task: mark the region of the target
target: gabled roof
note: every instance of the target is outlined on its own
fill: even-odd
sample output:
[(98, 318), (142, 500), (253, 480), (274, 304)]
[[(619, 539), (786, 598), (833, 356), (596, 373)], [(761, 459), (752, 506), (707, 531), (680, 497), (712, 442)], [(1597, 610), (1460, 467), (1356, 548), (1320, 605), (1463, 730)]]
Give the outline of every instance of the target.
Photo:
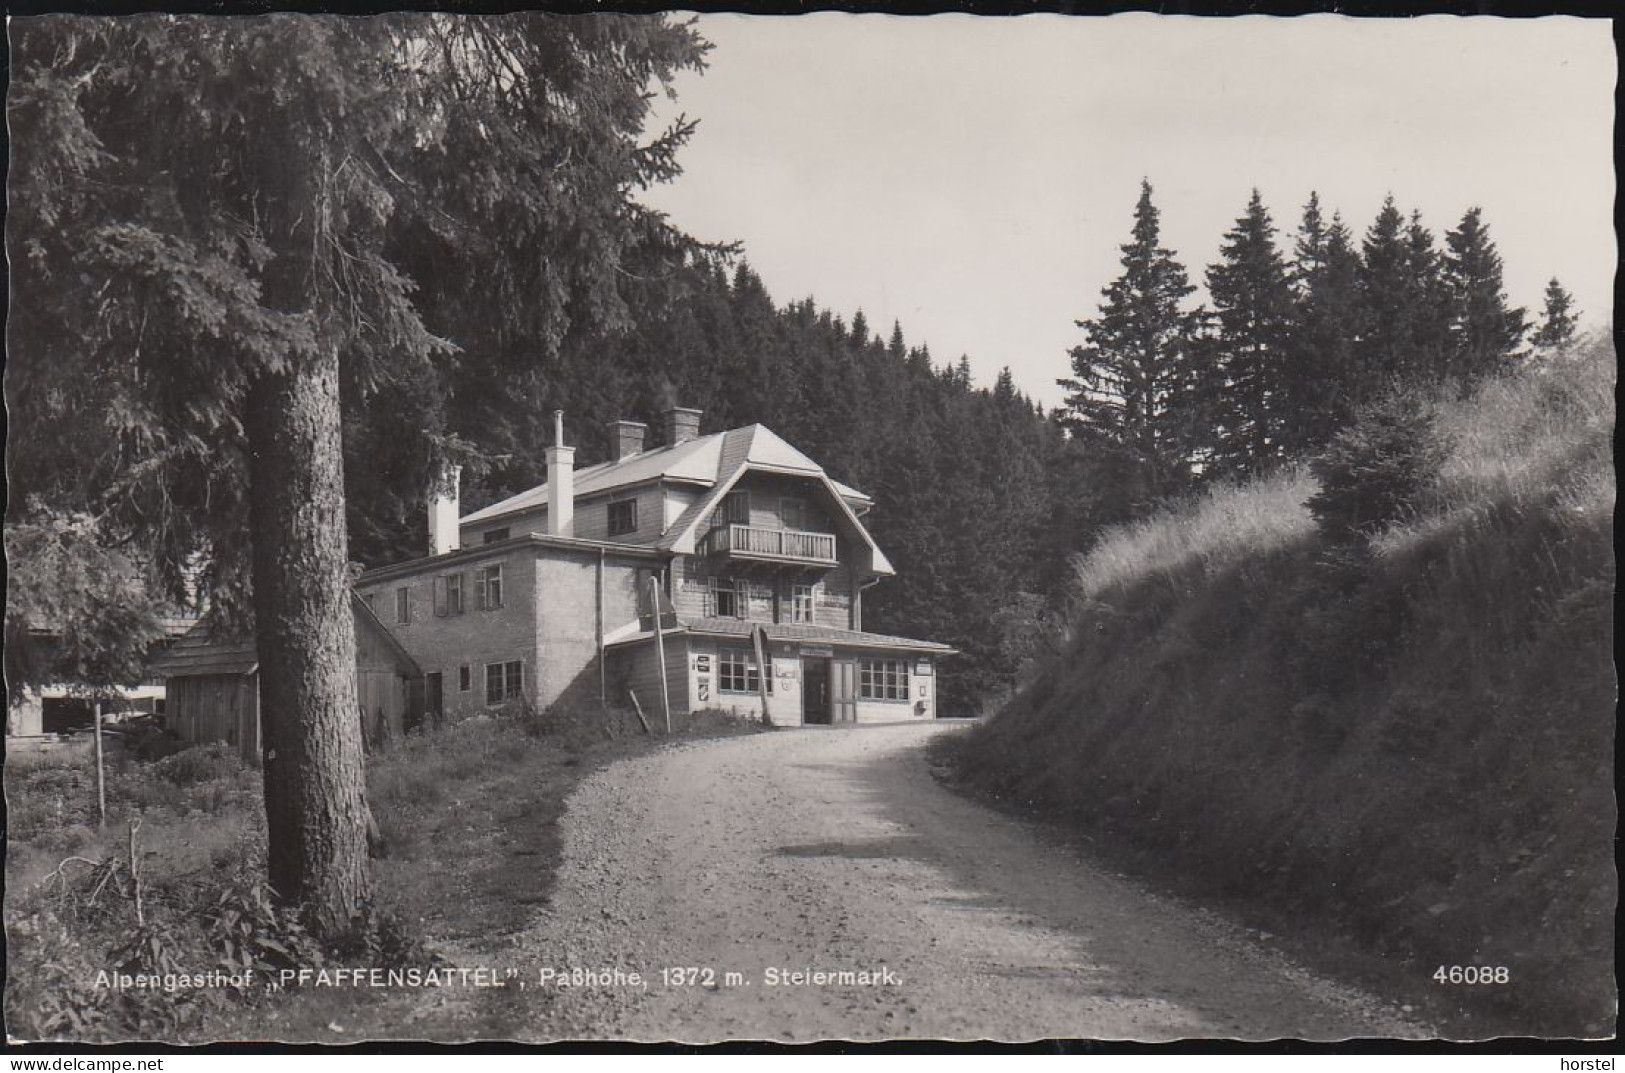
[(807, 476), (822, 483), (844, 516), (871, 552), (872, 568), (875, 573), (888, 575), (895, 572), (837, 486), (819, 466), (764, 426), (756, 424), (720, 434), (723, 439), (716, 483), (681, 515), (656, 546), (687, 554), (696, 552), (698, 525), (733, 487), (744, 473), (754, 470)]
[[(775, 470), (825, 476), (822, 467), (763, 425), (756, 424), (696, 438), (677, 445), (660, 446), (619, 461), (609, 461), (574, 471), (574, 495), (579, 499), (656, 479), (712, 486), (728, 478), (742, 463)], [(508, 514), (546, 508), (549, 490), (545, 483), (464, 516), (459, 524), (477, 523)], [(839, 496), (865, 504), (872, 502), (866, 494), (838, 482), (829, 482)]]

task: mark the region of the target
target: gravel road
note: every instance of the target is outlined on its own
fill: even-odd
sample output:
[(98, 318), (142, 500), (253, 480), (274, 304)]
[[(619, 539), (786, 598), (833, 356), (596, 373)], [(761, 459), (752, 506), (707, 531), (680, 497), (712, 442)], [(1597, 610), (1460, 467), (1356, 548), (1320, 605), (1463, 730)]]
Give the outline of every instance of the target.
[[(1427, 1037), (1429, 1031), (1369, 996), (1315, 977), (1271, 950), (1268, 940), (1145, 889), (1042, 838), (1027, 825), (947, 791), (932, 778), (923, 749), (930, 735), (952, 730), (939, 724), (793, 730), (693, 744), (614, 764), (586, 780), (571, 799), (564, 823), (564, 859), (552, 904), (515, 940), (516, 954), (534, 965), (599, 972), (598, 986), (530, 988), (529, 1000), (545, 1000), (547, 1037), (683, 1041), (937, 1038), (1015, 1041), (1057, 1037), (1110, 1039)], [(827, 978), (786, 976), (806, 972), (869, 974)], [(629, 972), (640, 973), (644, 987), (625, 982)]]

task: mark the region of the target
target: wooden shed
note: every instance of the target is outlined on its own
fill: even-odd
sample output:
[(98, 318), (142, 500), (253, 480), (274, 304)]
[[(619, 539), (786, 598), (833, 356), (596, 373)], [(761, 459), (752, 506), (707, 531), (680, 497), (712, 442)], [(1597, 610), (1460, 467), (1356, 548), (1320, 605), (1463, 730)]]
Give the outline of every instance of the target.
[[(258, 679), (259, 663), (254, 640), (217, 637), (200, 623), (169, 645), (152, 669), (166, 681), (166, 726), (182, 740), (199, 743), (219, 741), (231, 744), (245, 761), (258, 764), (261, 746)], [(370, 747), (399, 736), (422, 721), (422, 675), (416, 663), (357, 596), (352, 598), (357, 653), (356, 684), (364, 737)]]

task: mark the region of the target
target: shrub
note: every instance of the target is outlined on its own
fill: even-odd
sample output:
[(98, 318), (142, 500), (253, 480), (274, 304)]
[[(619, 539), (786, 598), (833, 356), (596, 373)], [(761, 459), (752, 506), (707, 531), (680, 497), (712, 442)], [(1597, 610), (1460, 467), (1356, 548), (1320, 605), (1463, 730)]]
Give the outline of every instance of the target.
[(219, 742), (213, 742), (189, 748), (154, 762), (150, 767), (151, 774), (174, 786), (184, 788), (212, 781), (231, 780), (240, 774), (245, 766), (232, 746)]
[(1444, 456), (1433, 429), (1431, 407), (1397, 394), (1365, 411), (1354, 423), (1338, 432), (1321, 455), (1312, 460), (1311, 468), (1321, 487), (1306, 501), (1325, 539), (1337, 543), (1359, 541), (1415, 515), (1423, 493), (1434, 483)]

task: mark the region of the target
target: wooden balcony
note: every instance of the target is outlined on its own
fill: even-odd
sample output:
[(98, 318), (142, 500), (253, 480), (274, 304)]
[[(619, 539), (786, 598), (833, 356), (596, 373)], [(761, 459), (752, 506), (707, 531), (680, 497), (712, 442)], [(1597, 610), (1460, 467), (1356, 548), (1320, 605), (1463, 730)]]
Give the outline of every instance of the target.
[(740, 524), (730, 524), (713, 528), (705, 539), (704, 551), (708, 554), (726, 555), (735, 559), (823, 566), (837, 566), (836, 538), (833, 534), (757, 527)]

